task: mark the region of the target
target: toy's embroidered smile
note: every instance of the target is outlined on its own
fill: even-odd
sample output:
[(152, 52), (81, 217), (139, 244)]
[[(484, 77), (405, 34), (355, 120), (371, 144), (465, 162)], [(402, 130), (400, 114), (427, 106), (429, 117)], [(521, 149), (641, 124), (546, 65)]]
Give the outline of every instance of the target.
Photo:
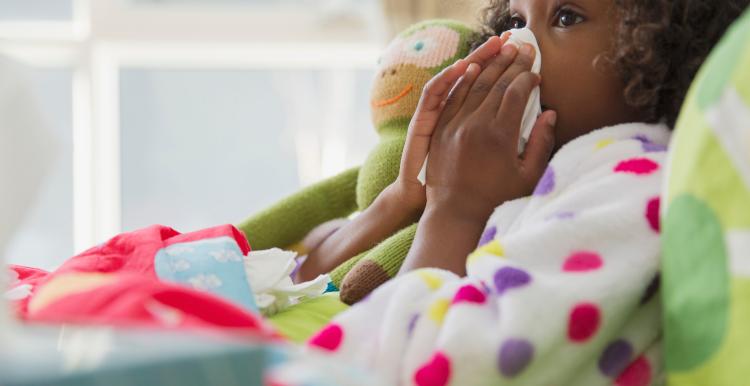
[(382, 107), (394, 104), (403, 98), (411, 92), (414, 88), (413, 84), (408, 84), (399, 94), (394, 97), (382, 100), (372, 102), (373, 107)]

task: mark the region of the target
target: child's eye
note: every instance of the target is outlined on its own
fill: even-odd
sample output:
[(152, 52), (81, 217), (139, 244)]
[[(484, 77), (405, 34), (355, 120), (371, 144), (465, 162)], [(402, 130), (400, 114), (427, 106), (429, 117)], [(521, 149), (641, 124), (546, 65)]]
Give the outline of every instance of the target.
[(526, 26), (526, 22), (518, 16), (514, 16), (510, 18), (509, 25), (508, 24), (509, 29), (520, 29), (525, 27)]
[(558, 12), (556, 19), (556, 27), (567, 28), (573, 26), (580, 23), (584, 21), (584, 17), (569, 9), (563, 9)]

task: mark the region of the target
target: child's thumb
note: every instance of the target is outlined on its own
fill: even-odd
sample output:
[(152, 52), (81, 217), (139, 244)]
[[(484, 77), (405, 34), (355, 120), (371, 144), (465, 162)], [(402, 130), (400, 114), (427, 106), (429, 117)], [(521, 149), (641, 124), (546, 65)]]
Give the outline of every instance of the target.
[(549, 110), (543, 113), (537, 120), (531, 133), (530, 138), (524, 153), (523, 158), (527, 171), (534, 175), (541, 176), (550, 161), (555, 145), (555, 127), (557, 120), (557, 112)]

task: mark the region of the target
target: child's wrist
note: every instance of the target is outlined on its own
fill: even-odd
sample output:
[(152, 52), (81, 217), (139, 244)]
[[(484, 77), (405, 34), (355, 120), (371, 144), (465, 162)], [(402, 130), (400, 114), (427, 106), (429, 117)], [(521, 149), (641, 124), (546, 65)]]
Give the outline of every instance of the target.
[(396, 181), (385, 189), (378, 198), (379, 204), (378, 210), (384, 210), (383, 214), (387, 214), (395, 217), (401, 219), (403, 224), (417, 222), (424, 209), (424, 201), (418, 196), (420, 192), (412, 192), (400, 182)]
[(464, 200), (457, 202), (446, 200), (435, 200), (430, 202), (425, 211), (425, 216), (434, 221), (449, 221), (453, 223), (460, 223), (469, 226), (483, 227), (486, 223), (491, 215), (494, 208), (490, 208), (486, 205), (482, 205), (476, 202)]

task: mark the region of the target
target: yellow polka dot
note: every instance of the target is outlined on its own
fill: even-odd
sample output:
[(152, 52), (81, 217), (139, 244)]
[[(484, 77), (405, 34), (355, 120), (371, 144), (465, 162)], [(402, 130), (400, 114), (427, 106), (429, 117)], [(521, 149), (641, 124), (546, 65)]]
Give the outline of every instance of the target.
[(479, 248), (474, 252), (477, 254), (489, 254), (494, 255), (500, 257), (504, 257), (505, 253), (504, 249), (500, 242), (495, 240)]
[(482, 255), (481, 253), (473, 252), (468, 256), (467, 263), (470, 264), (474, 264)]
[(607, 147), (608, 146), (609, 146), (615, 142), (613, 139), (603, 139), (605, 140), (600, 140), (596, 145), (596, 149), (599, 150)]
[(429, 271), (419, 271), (418, 274), (419, 276), (432, 291), (436, 290), (440, 288), (443, 284), (443, 280), (433, 273)]
[(447, 313), (450, 306), (450, 301), (446, 299), (437, 299), (430, 307), (428, 313), (429, 318), (438, 324), (442, 324), (443, 321)]
[(493, 240), (493, 241), (477, 249), (472, 253), (468, 256), (467, 263), (469, 264), (473, 264), (483, 256), (488, 255), (492, 255), (498, 257), (504, 257), (505, 252), (503, 247), (498, 240)]

